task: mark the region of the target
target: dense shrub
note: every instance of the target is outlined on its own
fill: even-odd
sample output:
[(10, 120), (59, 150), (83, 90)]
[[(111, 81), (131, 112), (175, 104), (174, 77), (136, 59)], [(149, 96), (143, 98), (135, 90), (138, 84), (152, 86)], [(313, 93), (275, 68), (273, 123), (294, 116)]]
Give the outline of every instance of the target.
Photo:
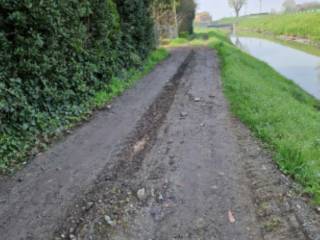
[(103, 87), (119, 70), (140, 64), (142, 59), (146, 57), (153, 46), (152, 21), (147, 0), (82, 0), (57, 1), (53, 0), (0, 0), (0, 144), (0, 169), (4, 169), (23, 157), (25, 152), (36, 146), (40, 138), (45, 139), (62, 129), (79, 116), (88, 110), (88, 100), (97, 91)]
[[(145, 16), (151, 16), (151, 4), (149, 0), (116, 0), (118, 11), (121, 17), (121, 24), (122, 30), (125, 33), (122, 37), (122, 42), (125, 48), (123, 50), (124, 56), (127, 56), (127, 58), (124, 58), (125, 62), (130, 62), (135, 59), (133, 54), (140, 56), (146, 57), (149, 51), (154, 45), (153, 23), (153, 19)], [(131, 53), (131, 58), (128, 58), (127, 51)]]

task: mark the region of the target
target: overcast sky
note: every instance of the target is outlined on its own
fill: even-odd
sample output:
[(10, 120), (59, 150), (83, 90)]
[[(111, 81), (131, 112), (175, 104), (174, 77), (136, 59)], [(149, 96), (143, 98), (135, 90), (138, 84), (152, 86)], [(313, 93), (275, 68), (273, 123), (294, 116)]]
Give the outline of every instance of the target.
[[(207, 11), (211, 13), (214, 19), (219, 19), (223, 17), (232, 16), (233, 14), (232, 10), (229, 8), (228, 4), (228, 0), (196, 0), (198, 4), (198, 11)], [(264, 11), (268, 11), (268, 12), (272, 9), (281, 10), (281, 5), (284, 0), (262, 0), (262, 10)], [(247, 6), (243, 9), (242, 14), (247, 13), (254, 13), (259, 12), (259, 0), (248, 0), (248, 2)], [(301, 3), (310, 1), (312, 0), (296, 0), (297, 3)]]

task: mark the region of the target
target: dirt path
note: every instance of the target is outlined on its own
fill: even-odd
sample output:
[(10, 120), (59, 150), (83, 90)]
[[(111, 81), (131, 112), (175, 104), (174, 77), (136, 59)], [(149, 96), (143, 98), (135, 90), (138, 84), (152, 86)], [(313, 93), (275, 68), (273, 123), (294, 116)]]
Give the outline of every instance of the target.
[(217, 58), (211, 50), (203, 48), (173, 50), (171, 57), (114, 103), (111, 111), (101, 111), (88, 123), (81, 127), (46, 153), (38, 157), (28, 166), (14, 177), (3, 181), (0, 186), (0, 239), (10, 240), (25, 239), (73, 239), (98, 240), (103, 239), (126, 240), (170, 240), (174, 239), (207, 240), (287, 239), (294, 240), (320, 240), (320, 218), (316, 211), (310, 208), (291, 182), (277, 170), (269, 156), (250, 135), (249, 131), (230, 115), (227, 103), (222, 92)]

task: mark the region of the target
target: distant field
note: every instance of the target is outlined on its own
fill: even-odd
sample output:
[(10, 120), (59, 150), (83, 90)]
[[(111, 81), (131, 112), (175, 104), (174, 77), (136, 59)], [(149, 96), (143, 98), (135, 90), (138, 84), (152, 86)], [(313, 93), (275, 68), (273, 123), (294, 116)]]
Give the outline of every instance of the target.
[(264, 14), (258, 14), (252, 15), (242, 16), (238, 18), (234, 17), (228, 17), (220, 19), (221, 20), (214, 21), (214, 24), (224, 25), (225, 24), (233, 24), (248, 18), (253, 18), (253, 19), (258, 17), (265, 16), (266, 16), (265, 12)]
[(232, 17), (228, 17), (230, 18), (223, 18), (214, 22), (214, 24), (222, 24), (220, 25), (225, 24), (231, 24), (235, 23), (236, 18)]
[(218, 21), (215, 23), (225, 24), (229, 24), (238, 21), (238, 27), (243, 30), (244, 29), (257, 32), (264, 32), (271, 33), (275, 35), (283, 35), (296, 36), (311, 39), (309, 40), (320, 41), (320, 12), (306, 12), (304, 13), (294, 13), (290, 14), (274, 15), (252, 16), (242, 17), (237, 20), (234, 18), (225, 18)]
[(320, 40), (320, 13), (319, 12), (315, 13), (301, 13), (278, 15), (271, 15), (252, 18), (246, 18), (242, 19), (239, 23), (239, 27), (262, 32), (268, 32), (272, 33), (276, 35), (289, 35), (302, 37), (318, 41)]

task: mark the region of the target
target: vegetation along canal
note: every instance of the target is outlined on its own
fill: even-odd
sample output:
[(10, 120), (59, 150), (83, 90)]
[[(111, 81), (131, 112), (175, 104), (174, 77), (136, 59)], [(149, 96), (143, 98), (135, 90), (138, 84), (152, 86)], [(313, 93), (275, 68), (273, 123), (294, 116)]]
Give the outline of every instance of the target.
[(303, 51), (292, 48), (270, 40), (253, 37), (251, 37), (232, 35), (231, 40), (235, 45), (249, 53), (255, 57), (267, 63), (284, 76), (292, 80), (306, 91), (320, 100), (320, 57), (315, 55), (310, 54)]

